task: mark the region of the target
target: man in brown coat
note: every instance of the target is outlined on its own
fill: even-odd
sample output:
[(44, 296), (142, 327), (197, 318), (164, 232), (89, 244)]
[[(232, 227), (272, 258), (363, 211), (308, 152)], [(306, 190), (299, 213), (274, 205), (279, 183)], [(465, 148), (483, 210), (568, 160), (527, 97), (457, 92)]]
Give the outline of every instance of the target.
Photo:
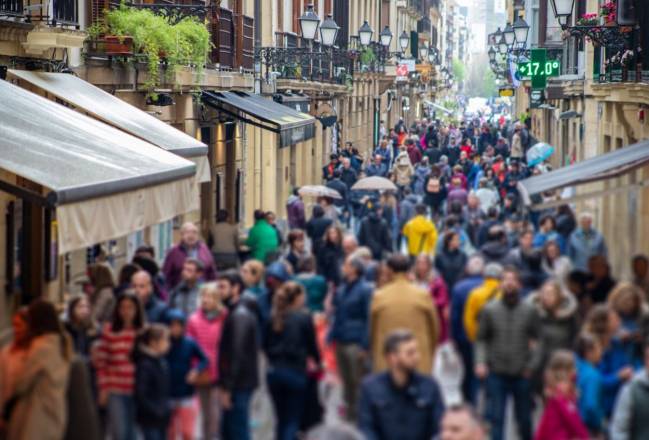
[(432, 373), (433, 360), (440, 333), (438, 316), (429, 292), (418, 287), (408, 280), (409, 260), (407, 256), (401, 255), (393, 255), (388, 260), (387, 265), (390, 272), (391, 282), (376, 292), (371, 303), (370, 316), (370, 347), (374, 372), (384, 371), (386, 367), (383, 351), (383, 341), (390, 332), (396, 329), (408, 329), (414, 334), (417, 340), (421, 355), (418, 369), (420, 373), (428, 375)]

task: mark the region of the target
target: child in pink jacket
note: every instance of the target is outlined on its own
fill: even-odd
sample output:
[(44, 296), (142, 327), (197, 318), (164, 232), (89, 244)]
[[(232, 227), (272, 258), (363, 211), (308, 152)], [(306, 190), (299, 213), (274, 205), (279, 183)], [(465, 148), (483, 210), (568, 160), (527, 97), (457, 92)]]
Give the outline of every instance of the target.
[(566, 350), (558, 350), (552, 355), (545, 373), (545, 393), (547, 399), (541, 420), (533, 440), (589, 440), (588, 430), (581, 419), (577, 403), (576, 388), (574, 380), (576, 372), (574, 354)]

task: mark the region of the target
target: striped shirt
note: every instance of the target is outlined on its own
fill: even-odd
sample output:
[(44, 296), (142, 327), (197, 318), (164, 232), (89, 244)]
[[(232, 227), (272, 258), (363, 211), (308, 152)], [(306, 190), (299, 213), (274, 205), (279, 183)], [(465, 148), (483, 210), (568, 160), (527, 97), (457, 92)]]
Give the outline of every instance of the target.
[(129, 395), (133, 393), (135, 378), (135, 366), (132, 361), (131, 356), (137, 332), (133, 329), (127, 329), (117, 332), (113, 332), (110, 325), (105, 325), (101, 338), (95, 351), (95, 363), (97, 370), (97, 380), (100, 390), (110, 393), (125, 394)]

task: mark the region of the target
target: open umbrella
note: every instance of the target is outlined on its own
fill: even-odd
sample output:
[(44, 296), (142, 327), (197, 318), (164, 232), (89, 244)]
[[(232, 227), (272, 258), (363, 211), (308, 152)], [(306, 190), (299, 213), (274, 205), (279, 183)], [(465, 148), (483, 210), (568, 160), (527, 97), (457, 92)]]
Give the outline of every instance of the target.
[(359, 180), (352, 186), (351, 190), (362, 190), (385, 191), (397, 191), (397, 186), (393, 182), (386, 178), (377, 176), (373, 176), (371, 177), (367, 177)]
[(343, 199), (339, 192), (331, 188), (321, 185), (306, 185), (299, 188), (298, 192), (301, 196), (322, 197), (327, 197), (335, 199)]
[(533, 167), (543, 162), (551, 156), (554, 152), (554, 147), (546, 143), (542, 142), (539, 142), (534, 145), (530, 147), (526, 154), (527, 163), (529, 167)]

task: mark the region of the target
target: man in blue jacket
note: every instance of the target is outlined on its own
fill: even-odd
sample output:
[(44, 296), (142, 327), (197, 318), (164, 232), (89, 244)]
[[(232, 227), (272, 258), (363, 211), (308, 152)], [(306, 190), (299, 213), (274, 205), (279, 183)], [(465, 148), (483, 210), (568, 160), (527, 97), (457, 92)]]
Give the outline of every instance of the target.
[(365, 362), (367, 358), (369, 322), (369, 311), (373, 290), (373, 286), (364, 280), (364, 263), (360, 258), (348, 257), (345, 261), (342, 268), (344, 282), (337, 290), (333, 299), (334, 319), (329, 338), (332, 342), (336, 342), (336, 360), (343, 383), (343, 392), (347, 410), (346, 416), (348, 420), (355, 421), (357, 415), (358, 393), (361, 380), (365, 372)]
[(473, 344), (468, 338), (465, 331), (463, 320), (465, 306), (471, 291), (480, 286), (484, 280), (482, 274), (484, 267), (484, 259), (478, 255), (471, 256), (466, 265), (465, 271), (466, 277), (457, 282), (453, 288), (451, 298), (450, 323), (451, 336), (457, 347), (463, 363), (465, 372), (462, 384), (462, 393), (465, 401), (475, 404), (477, 395), (478, 383), (473, 372)]
[(362, 383), (359, 422), (360, 428), (366, 440), (391, 440), (395, 439), (426, 440), (436, 437), (444, 410), (444, 405), (439, 387), (433, 378), (418, 373), (419, 351), (415, 337), (409, 330), (395, 330), (387, 336), (384, 345), (384, 351), (388, 367), (388, 371), (370, 376)]

